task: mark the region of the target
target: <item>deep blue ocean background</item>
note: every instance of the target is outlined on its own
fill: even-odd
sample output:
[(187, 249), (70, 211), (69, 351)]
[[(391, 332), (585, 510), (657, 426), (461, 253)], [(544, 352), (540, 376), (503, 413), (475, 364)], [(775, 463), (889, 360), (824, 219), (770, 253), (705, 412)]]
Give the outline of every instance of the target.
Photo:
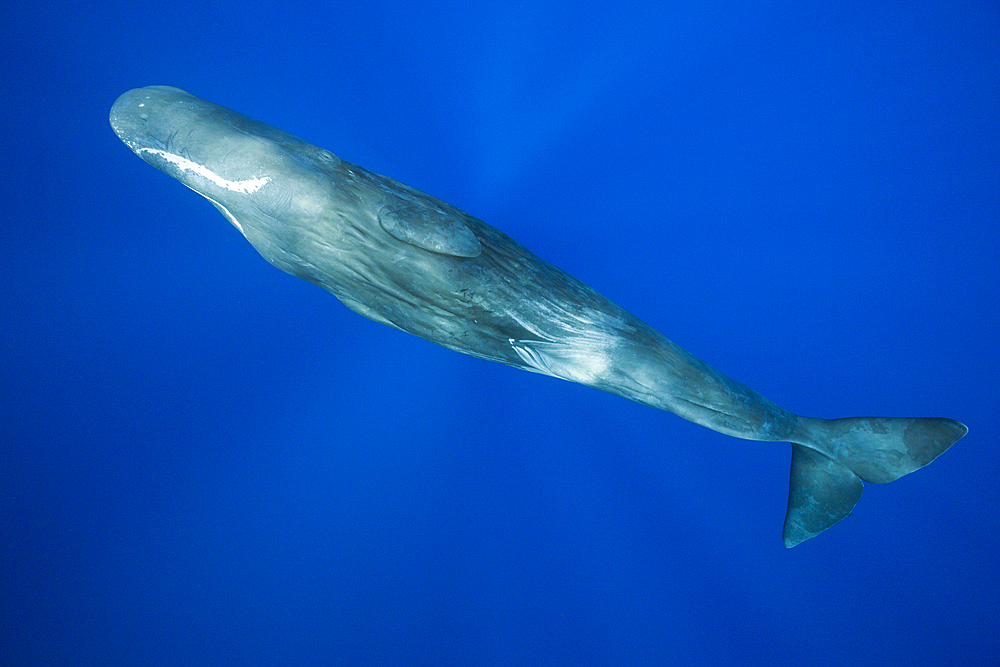
[[(1000, 4), (992, 1), (590, 3), (28, 3), (6, 5), (2, 99), (4, 209), (0, 343), (0, 665), (997, 665), (1000, 654), (1000, 353)], [(360, 317), (322, 290), (273, 269), (207, 201), (141, 161), (114, 136), (106, 116), (126, 89), (169, 84), (249, 115), (466, 209), (599, 290), (711, 364), (795, 412), (813, 416), (949, 416), (969, 424), (970, 434), (931, 466), (887, 486), (869, 485), (852, 517), (789, 551), (781, 543), (790, 446), (733, 439), (609, 394), (457, 354)]]

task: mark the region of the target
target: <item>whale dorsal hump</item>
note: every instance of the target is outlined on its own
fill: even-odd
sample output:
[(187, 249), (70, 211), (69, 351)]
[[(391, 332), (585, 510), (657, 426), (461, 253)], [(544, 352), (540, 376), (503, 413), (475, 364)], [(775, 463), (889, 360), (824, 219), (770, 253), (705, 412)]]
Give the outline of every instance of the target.
[(378, 214), (379, 221), (384, 230), (399, 240), (425, 250), (441, 254), (465, 258), (477, 257), (483, 251), (480, 242), (469, 227), (460, 217), (423, 205), (407, 203), (383, 207)]

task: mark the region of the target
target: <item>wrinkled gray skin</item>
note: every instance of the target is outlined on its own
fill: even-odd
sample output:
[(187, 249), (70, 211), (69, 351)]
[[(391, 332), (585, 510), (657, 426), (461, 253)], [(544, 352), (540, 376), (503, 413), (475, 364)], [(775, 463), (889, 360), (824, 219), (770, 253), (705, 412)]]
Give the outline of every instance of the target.
[(744, 439), (792, 442), (793, 453), (784, 541), (789, 548), (835, 524), (850, 512), (862, 493), (862, 481), (888, 482), (929, 463), (968, 431), (965, 426), (951, 419), (854, 418), (827, 420), (796, 416), (690, 354), (605, 297), (532, 253), (502, 232), (441, 200), (352, 164), (280, 130), (172, 87), (155, 86), (128, 91), (114, 103), (109, 119), (116, 133), (137, 155), (210, 200), (270, 264), (324, 288), (357, 313), (462, 353), (574, 381), (670, 412), (717, 431)]

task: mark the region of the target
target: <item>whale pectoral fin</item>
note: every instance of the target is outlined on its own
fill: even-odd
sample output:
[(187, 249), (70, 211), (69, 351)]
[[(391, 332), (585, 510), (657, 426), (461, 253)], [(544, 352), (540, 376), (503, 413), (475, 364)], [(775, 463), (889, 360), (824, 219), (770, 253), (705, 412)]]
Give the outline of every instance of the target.
[(863, 487), (861, 479), (845, 466), (807, 447), (793, 443), (788, 504), (782, 539), (786, 547), (791, 548), (834, 525), (849, 514), (862, 495)]
[(480, 255), (482, 251), (480, 242), (468, 225), (458, 216), (423, 205), (404, 204), (383, 207), (378, 213), (379, 223), (385, 231), (397, 239), (419, 248), (441, 254), (464, 258), (471, 258)]

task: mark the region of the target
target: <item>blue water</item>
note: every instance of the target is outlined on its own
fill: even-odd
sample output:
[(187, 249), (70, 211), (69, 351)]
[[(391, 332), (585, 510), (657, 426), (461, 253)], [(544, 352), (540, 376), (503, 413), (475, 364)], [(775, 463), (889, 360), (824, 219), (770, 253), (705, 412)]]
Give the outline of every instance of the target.
[[(995, 382), (1000, 370), (1000, 10), (996, 2), (839, 2), (829, 6), (783, 0), (769, 3), (540, 3), (120, 3), (59, 8), (17, 1), (7, 11), (2, 114), (3, 245), (0, 342), (0, 663), (7, 665), (990, 665), (1000, 655), (1000, 419)], [(106, 114), (119, 93), (150, 84), (170, 84), (255, 117), (470, 211), (615, 300), (691, 351), (794, 412), (816, 416), (949, 416), (969, 424), (970, 435), (929, 467), (887, 486), (870, 485), (851, 518), (791, 551), (781, 543), (790, 447), (732, 439), (609, 394), (463, 356), (359, 317), (320, 289), (271, 268), (206, 201), (135, 157), (111, 132)]]

